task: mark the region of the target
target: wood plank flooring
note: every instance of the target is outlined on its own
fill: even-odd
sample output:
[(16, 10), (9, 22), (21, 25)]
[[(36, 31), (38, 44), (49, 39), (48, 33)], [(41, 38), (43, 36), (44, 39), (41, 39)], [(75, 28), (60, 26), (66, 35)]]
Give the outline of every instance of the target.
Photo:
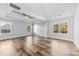
[(79, 50), (75, 45), (73, 42), (70, 42), (57, 39), (48, 39), (43, 37), (37, 36), (31, 37), (33, 36), (30, 36), (26, 37), (22, 37), (16, 38), (5, 40), (1, 40), (0, 43), (0, 56), (79, 56)]

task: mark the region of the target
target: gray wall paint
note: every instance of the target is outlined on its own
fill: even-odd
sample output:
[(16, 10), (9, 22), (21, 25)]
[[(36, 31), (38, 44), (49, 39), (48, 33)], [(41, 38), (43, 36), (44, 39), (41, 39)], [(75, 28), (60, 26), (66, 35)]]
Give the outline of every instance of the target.
[[(69, 16), (71, 17), (59, 18), (54, 20), (50, 20), (49, 23), (49, 28), (47, 26), (47, 23), (40, 23), (35, 25), (34, 28), (35, 34), (42, 36), (43, 36), (47, 37), (47, 36), (47, 34), (49, 34), (49, 36), (48, 37), (55, 38), (57, 38), (67, 40), (72, 40), (73, 38), (73, 33), (74, 25), (73, 20), (73, 16)], [(53, 23), (60, 23), (65, 21), (69, 22), (68, 23), (68, 34), (63, 34), (57, 33), (53, 33), (52, 26)], [(47, 32), (50, 32), (48, 33), (46, 32), (49, 31)], [(48, 29), (50, 30), (48, 31), (48, 30)]]
[(0, 35), (0, 40), (5, 39), (18, 37), (22, 36), (31, 35), (33, 33), (28, 33), (27, 30), (27, 26), (30, 25), (25, 23), (27, 22), (14, 21), (10, 20), (12, 19), (7, 19), (0, 17), (0, 21), (7, 21), (12, 22), (12, 27), (11, 25), (12, 32), (8, 34)]

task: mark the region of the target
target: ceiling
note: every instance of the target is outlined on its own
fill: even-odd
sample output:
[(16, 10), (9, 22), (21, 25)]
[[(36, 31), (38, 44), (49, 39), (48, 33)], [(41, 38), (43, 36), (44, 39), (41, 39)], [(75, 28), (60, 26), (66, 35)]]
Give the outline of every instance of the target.
[(63, 16), (63, 15), (67, 16), (67, 15), (64, 14), (68, 12), (69, 15), (68, 16), (71, 15), (73, 15), (75, 8), (75, 3), (24, 3), (26, 4), (22, 3), (24, 4), (20, 3), (22, 4), (15, 4), (21, 7), (25, 10), (31, 11), (32, 12), (42, 17), (50, 19), (53, 19), (53, 17), (57, 17), (58, 15)]
[[(74, 14), (76, 4), (74, 3), (13, 3), (19, 6), (19, 8), (20, 6), (22, 10), (25, 10), (25, 13), (29, 11), (29, 12), (33, 13), (31, 14), (37, 16), (35, 17), (43, 18), (47, 20), (49, 19), (50, 20), (54, 20), (52, 19), (58, 18), (70, 16), (73, 16)], [(0, 3), (0, 15), (3, 16), (7, 14), (9, 14), (10, 8), (8, 4), (9, 3)], [(35, 18), (35, 20), (36, 20), (36, 19)]]

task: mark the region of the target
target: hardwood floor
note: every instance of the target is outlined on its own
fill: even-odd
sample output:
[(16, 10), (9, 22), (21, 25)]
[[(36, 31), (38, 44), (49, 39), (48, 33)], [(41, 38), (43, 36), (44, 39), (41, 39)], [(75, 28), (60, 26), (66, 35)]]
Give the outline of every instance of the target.
[(4, 40), (0, 41), (0, 56), (79, 56), (79, 50), (75, 45), (73, 42), (71, 42), (55, 39), (50, 39), (49, 37), (49, 39), (42, 37), (37, 36), (31, 37), (33, 36), (30, 36), (26, 37), (14, 38), (10, 40), (8, 39), (9, 40)]

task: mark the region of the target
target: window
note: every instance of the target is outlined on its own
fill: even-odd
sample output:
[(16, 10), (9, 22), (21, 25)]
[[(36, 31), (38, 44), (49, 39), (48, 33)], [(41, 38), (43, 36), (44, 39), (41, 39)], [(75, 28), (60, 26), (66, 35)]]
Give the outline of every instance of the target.
[(55, 33), (59, 33), (59, 24), (53, 24), (53, 32)]
[(0, 34), (12, 33), (11, 32), (11, 22), (8, 22), (0, 21)]

